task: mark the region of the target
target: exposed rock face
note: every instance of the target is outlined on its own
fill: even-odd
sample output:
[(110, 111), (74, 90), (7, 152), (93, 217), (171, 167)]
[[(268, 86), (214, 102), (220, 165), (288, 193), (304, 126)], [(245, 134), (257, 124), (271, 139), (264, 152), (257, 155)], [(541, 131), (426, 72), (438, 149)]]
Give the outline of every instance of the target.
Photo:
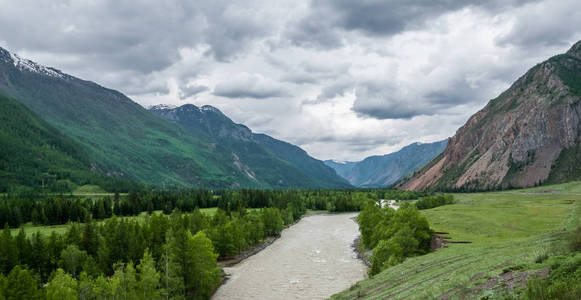
[[(570, 157), (575, 157), (578, 153), (581, 130), (581, 42), (577, 42), (567, 53), (556, 56), (532, 68), (506, 91), (491, 101), (480, 111), (475, 114), (456, 133), (443, 153), (422, 169), (420, 173), (400, 185), (404, 189), (475, 190), (511, 187), (526, 187), (548, 181), (555, 182), (576, 179), (579, 165), (562, 166), (573, 161)], [(570, 149), (577, 149), (572, 155)]]

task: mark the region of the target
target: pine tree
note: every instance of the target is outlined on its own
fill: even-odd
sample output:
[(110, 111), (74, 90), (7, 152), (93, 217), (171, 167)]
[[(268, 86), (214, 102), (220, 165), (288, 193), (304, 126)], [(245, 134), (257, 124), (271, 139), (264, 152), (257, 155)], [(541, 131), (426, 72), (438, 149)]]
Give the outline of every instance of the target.
[(71, 223), (68, 228), (66, 233), (65, 234), (65, 241), (67, 245), (71, 245), (73, 244), (79, 246), (80, 246), (81, 242), (81, 232), (77, 223)]
[(96, 225), (92, 218), (88, 217), (85, 222), (80, 242), (80, 249), (84, 250), (90, 255), (94, 257), (96, 256), (98, 249), (98, 235), (96, 231)]
[(17, 248), (18, 254), (18, 262), (23, 265), (31, 265), (32, 259), (31, 254), (32, 250), (32, 246), (30, 242), (26, 237), (26, 232), (25, 234), (24, 228), (21, 227), (18, 234), (15, 239), (15, 243)]
[(38, 273), (43, 281), (46, 280), (50, 272), (49, 252), (45, 241), (43, 235), (38, 231), (32, 235), (31, 260), (30, 267)]
[(64, 242), (61, 236), (62, 235), (58, 235), (53, 231), (49, 237), (48, 242), (47, 248), (48, 262), (48, 269), (55, 269), (59, 263), (61, 253), (64, 248)]
[(119, 194), (117, 191), (114, 195), (114, 206), (113, 211), (114, 215), (119, 216), (121, 215), (120, 198)]
[(13, 267), (18, 264), (18, 250), (14, 241), (11, 235), (10, 230), (7, 223), (0, 237), (0, 271), (5, 274), (8, 274)]

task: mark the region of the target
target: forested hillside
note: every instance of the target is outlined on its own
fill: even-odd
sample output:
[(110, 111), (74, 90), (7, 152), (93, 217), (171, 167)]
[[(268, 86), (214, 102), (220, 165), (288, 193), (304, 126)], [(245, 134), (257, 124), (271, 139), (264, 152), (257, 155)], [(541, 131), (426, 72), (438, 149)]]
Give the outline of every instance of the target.
[(23, 105), (11, 98), (0, 94), (0, 146), (0, 192), (18, 192), (30, 187), (53, 192), (69, 192), (77, 186), (87, 184), (96, 184), (111, 190), (127, 188), (124, 183), (104, 176), (97, 170), (92, 169), (88, 155), (81, 146), (38, 117)]
[(309, 156), (306, 152), (298, 147), (263, 134), (255, 134), (247, 127), (241, 124), (236, 124), (219, 110), (214, 107), (206, 105), (199, 108), (194, 105), (189, 104), (174, 108), (158, 106), (151, 107), (150, 111), (181, 126), (189, 132), (208, 142), (220, 145), (232, 152), (236, 165), (249, 175), (273, 188), (293, 187), (298, 188), (333, 188), (350, 187), (349, 183), (334, 172), (322, 162)]

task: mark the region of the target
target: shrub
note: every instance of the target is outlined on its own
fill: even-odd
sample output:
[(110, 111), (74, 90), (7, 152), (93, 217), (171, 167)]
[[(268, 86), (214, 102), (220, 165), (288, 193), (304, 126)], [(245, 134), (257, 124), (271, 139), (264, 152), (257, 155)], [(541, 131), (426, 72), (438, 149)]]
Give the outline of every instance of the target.
[(576, 230), (571, 233), (569, 237), (569, 246), (571, 251), (581, 251), (581, 226), (578, 226)]

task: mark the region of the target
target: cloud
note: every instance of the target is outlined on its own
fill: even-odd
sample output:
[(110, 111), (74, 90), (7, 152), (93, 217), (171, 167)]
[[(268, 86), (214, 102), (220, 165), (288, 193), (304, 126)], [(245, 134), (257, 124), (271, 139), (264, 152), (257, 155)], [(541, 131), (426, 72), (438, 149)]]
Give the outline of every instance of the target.
[(214, 89), (213, 95), (230, 98), (253, 98), (257, 99), (285, 97), (290, 96), (289, 91), (282, 85), (274, 81), (259, 75), (255, 74), (242, 73), (242, 74), (223, 82), (218, 83)]
[(185, 99), (196, 95), (209, 90), (209, 87), (202, 85), (188, 85), (186, 86), (182, 86), (180, 89), (180, 99)]
[(534, 3), (527, 5), (517, 12), (514, 17), (514, 24), (510, 32), (498, 38), (497, 41), (501, 46), (513, 45), (533, 51), (538, 48), (560, 46), (560, 47), (567, 46), (573, 40), (581, 38), (578, 28), (581, 28), (581, 2), (577, 1), (554, 0), (548, 6), (546, 2)]
[(300, 146), (320, 159), (360, 160), (369, 155), (384, 154), (416, 141), (431, 142), (451, 136), (470, 116), (505, 89), (529, 68), (555, 54), (563, 52), (581, 37), (581, 4), (575, 0), (386, 0), (286, 0), (274, 1), (258, 0), (142, 1), (138, 4), (128, 0), (83, 1), (77, 0), (0, 0), (0, 45), (23, 56), (125, 93), (144, 106), (162, 103), (180, 105), (187, 103), (216, 106), (235, 121)]
[(408, 30), (417, 30), (424, 26), (427, 21), (445, 14), (468, 7), (474, 7), (489, 11), (497, 11), (510, 7), (523, 5), (528, 2), (534, 2), (535, 0), (412, 0), (395, 0), (389, 1), (367, 0), (360, 1), (342, 0), (322, 0), (311, 2), (311, 13), (304, 17), (287, 31), (286, 36), (293, 44), (304, 47), (312, 47), (325, 49), (341, 47), (348, 31), (356, 31), (373, 36), (392, 36)]
[(426, 105), (419, 105), (410, 100), (411, 97), (406, 96), (404, 91), (402, 91), (387, 81), (369, 81), (359, 84), (356, 90), (356, 99), (353, 105), (352, 110), (361, 115), (371, 117), (378, 119), (409, 119), (419, 115), (435, 114)]

